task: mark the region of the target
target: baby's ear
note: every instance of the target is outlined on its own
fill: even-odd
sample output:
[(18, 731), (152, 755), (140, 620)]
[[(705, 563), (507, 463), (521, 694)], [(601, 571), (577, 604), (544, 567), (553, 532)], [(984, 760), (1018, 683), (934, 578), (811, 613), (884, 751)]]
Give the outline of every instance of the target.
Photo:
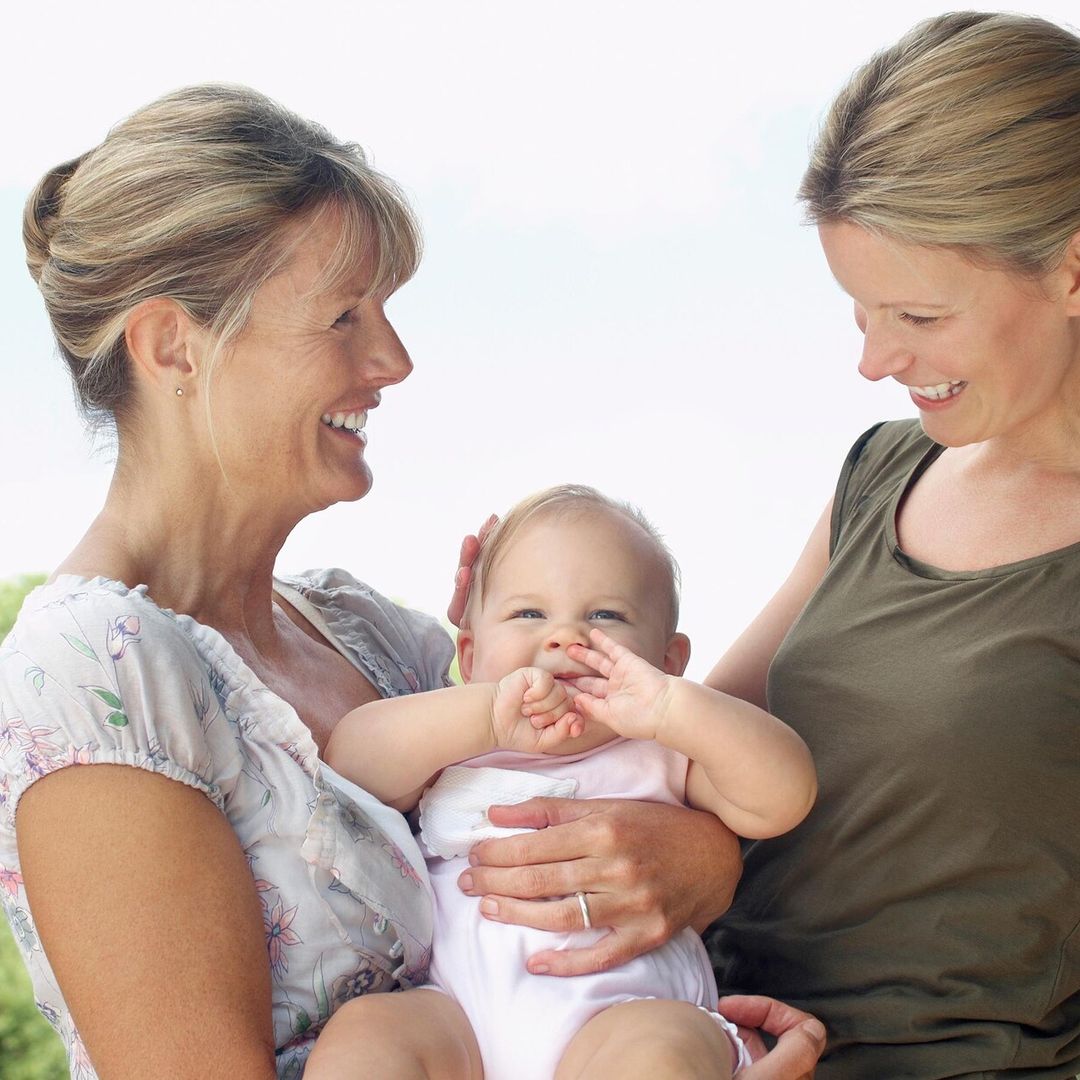
[(474, 656), (474, 638), (467, 626), (463, 626), (458, 632), (457, 641), (457, 652), (459, 671), (463, 682), (467, 683), (471, 682)]
[(689, 638), (685, 634), (675, 633), (668, 643), (665, 652), (663, 670), (669, 675), (681, 676), (685, 670), (690, 658), (691, 647)]

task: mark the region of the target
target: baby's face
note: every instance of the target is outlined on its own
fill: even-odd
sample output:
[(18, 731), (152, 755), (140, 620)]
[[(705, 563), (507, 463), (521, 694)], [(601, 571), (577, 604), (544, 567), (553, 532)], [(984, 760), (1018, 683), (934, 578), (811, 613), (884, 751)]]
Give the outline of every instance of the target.
[(487, 577), (482, 606), (467, 631), (471, 644), (462, 650), (462, 673), (468, 681), (494, 682), (520, 667), (539, 667), (564, 680), (595, 673), (567, 656), (567, 647), (574, 643), (588, 645), (588, 632), (595, 626), (663, 671), (682, 664), (668, 658), (670, 593), (664, 565), (652, 542), (637, 525), (617, 513), (591, 508), (580, 515), (543, 517), (523, 527)]

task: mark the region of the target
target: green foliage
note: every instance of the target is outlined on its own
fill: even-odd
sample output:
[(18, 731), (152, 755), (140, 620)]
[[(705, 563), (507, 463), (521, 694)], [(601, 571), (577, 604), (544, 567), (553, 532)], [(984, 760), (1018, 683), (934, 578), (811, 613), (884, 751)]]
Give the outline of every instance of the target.
[(64, 1080), (68, 1075), (65, 1051), (59, 1039), (35, 1007), (29, 979), (17, 947), (5, 922), (0, 922), (0, 1076), (5, 1080)]
[[(68, 1075), (65, 1055), (61, 1042), (34, 1005), (30, 981), (20, 954), (5, 920), (0, 920), (0, 1077), (4, 1080), (64, 1080)], [(0, 582), (0, 640), (9, 632), (26, 593), (46, 579), (44, 574), (26, 575)]]
[(0, 639), (6, 636), (14, 622), (24, 598), (29, 591), (46, 580), (46, 574), (23, 574), (11, 579), (0, 581)]

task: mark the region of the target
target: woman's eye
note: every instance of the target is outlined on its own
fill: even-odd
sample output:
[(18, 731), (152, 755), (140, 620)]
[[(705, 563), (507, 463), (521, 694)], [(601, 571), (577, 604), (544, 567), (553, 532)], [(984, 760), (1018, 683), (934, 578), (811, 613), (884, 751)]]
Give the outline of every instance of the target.
[(349, 309), (338, 316), (334, 323), (334, 326), (339, 326), (346, 325), (353, 321), (353, 309)]
[(537, 609), (521, 609), (513, 613), (512, 618), (517, 619), (540, 619), (544, 617), (542, 612)]
[(938, 321), (936, 317), (927, 317), (914, 315), (906, 312), (901, 312), (898, 318), (914, 326), (925, 326), (930, 325)]
[(608, 621), (615, 621), (626, 622), (625, 616), (618, 612), (607, 609), (600, 609), (589, 614), (590, 619), (594, 619)]

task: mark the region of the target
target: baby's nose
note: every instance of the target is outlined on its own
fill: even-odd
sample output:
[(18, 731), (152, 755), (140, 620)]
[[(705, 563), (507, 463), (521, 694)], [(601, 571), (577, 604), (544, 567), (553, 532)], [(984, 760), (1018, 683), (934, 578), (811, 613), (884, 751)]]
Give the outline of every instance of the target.
[(572, 644), (587, 644), (587, 630), (569, 625), (565, 625), (556, 628), (552, 631), (545, 645), (546, 650), (553, 651), (564, 649)]

